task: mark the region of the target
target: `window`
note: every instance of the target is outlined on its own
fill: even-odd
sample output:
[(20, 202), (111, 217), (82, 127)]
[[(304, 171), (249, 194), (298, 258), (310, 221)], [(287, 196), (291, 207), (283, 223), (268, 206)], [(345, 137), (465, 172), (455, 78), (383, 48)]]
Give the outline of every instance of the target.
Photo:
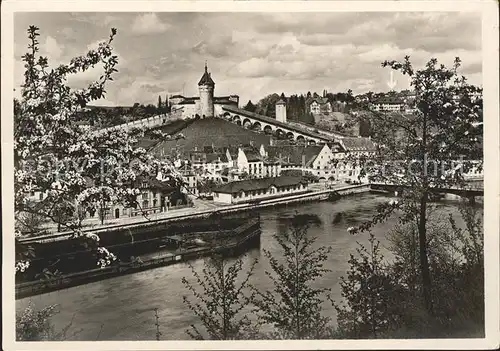
[(148, 193), (147, 192), (143, 192), (142, 194), (142, 198), (143, 200), (147, 200), (148, 198)]
[(153, 207), (156, 207), (157, 205), (157, 201), (156, 197), (153, 201)]
[(40, 193), (39, 196), (39, 200), (43, 200), (43, 193)]

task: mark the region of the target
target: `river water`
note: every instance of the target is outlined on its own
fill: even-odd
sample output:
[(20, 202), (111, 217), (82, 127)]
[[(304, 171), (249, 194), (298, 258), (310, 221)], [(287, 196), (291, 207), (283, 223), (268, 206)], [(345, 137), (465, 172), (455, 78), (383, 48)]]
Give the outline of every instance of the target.
[[(163, 340), (190, 339), (184, 331), (192, 324), (199, 324), (193, 313), (183, 304), (182, 295), (190, 296), (181, 282), (182, 276), (192, 280), (191, 268), (185, 263), (174, 265), (110, 279), (36, 296), (16, 301), (17, 310), (24, 308), (31, 299), (38, 309), (51, 304), (59, 304), (60, 312), (52, 318), (57, 329), (61, 328), (73, 321), (68, 333), (68, 340), (154, 340), (156, 331), (154, 309), (158, 307), (158, 312)], [(266, 249), (273, 253), (280, 253), (272, 234), (281, 233), (287, 229), (287, 220), (296, 213), (316, 215), (321, 221), (309, 229), (308, 235), (317, 237), (317, 244), (330, 246), (332, 250), (326, 266), (332, 270), (316, 283), (320, 286), (331, 288), (334, 300), (340, 301), (340, 277), (346, 273), (350, 253), (354, 254), (358, 242), (367, 244), (367, 234), (352, 236), (346, 231), (348, 227), (357, 225), (372, 218), (378, 204), (389, 200), (385, 197), (372, 194), (363, 194), (343, 198), (335, 202), (321, 202), (291, 205), (261, 210), (261, 220), (262, 232), (260, 248), (251, 249), (243, 256), (246, 267), (255, 259), (259, 259), (250, 281), (258, 288), (264, 290), (272, 286), (264, 272), (269, 268), (262, 250)], [(383, 252), (387, 244), (385, 236), (398, 220), (393, 218), (373, 228), (373, 232), (380, 241)], [(438, 211), (444, 215), (451, 213), (459, 220), (456, 203), (440, 203)], [(199, 272), (203, 266), (203, 259), (190, 262)], [(325, 311), (335, 317), (335, 310), (325, 305)]]

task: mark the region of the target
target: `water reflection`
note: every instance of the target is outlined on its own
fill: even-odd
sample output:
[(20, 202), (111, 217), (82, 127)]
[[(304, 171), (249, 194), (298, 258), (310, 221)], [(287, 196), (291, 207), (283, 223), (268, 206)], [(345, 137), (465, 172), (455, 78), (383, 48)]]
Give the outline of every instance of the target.
[[(181, 282), (182, 277), (191, 278), (191, 269), (186, 262), (174, 265), (114, 278), (98, 282), (19, 300), (16, 305), (18, 309), (25, 307), (30, 298), (39, 307), (57, 303), (61, 304), (61, 313), (55, 316), (54, 321), (57, 328), (62, 328), (74, 318), (69, 338), (73, 340), (96, 340), (97, 336), (102, 340), (155, 340), (155, 322), (153, 309), (157, 307), (160, 319), (162, 338), (179, 340), (188, 339), (185, 331), (190, 325), (199, 323), (182, 301), (182, 296), (187, 293)], [(259, 259), (250, 281), (260, 289), (271, 289), (271, 282), (264, 273), (270, 267), (262, 254), (262, 248), (278, 255), (279, 247), (273, 238), (273, 234), (286, 231), (293, 217), (310, 224), (310, 235), (317, 237), (317, 244), (331, 246), (332, 252), (325, 266), (331, 270), (318, 284), (333, 290), (332, 296), (334, 300), (340, 301), (339, 279), (347, 271), (349, 255), (355, 252), (358, 242), (367, 244), (367, 235), (351, 236), (346, 229), (350, 226), (369, 220), (376, 213), (377, 205), (389, 199), (378, 195), (366, 194), (343, 198), (334, 202), (309, 203), (285, 207), (267, 208), (260, 211), (262, 231), (260, 246), (247, 251), (243, 257), (244, 267), (248, 268), (254, 259)], [(387, 243), (385, 235), (396, 222), (394, 218), (374, 227), (373, 232), (385, 247)], [(444, 203), (438, 210), (445, 214), (458, 212), (456, 208)], [(198, 272), (203, 268), (203, 258), (190, 262)], [(334, 318), (335, 312), (332, 307), (324, 306)]]

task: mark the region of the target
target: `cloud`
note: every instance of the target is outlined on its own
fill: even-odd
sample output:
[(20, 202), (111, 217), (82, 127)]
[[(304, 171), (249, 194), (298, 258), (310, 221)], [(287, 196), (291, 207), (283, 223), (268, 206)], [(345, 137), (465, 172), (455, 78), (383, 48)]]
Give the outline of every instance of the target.
[(153, 93), (165, 92), (165, 88), (159, 85), (155, 84), (142, 84), (141, 87), (141, 89), (145, 89), (143, 90)]
[(53, 60), (58, 61), (62, 54), (63, 50), (63, 46), (62, 46), (57, 42), (55, 38), (51, 36), (47, 36), (45, 41), (42, 46), (43, 51), (46, 56), (48, 56), (48, 58)]
[[(389, 72), (379, 64), (386, 59), (402, 60), (408, 53), (415, 68), (420, 70), (430, 58), (434, 57), (449, 67), (455, 56), (461, 57), (463, 62), (462, 72), (474, 84), (481, 84), (481, 14), (466, 12), (435, 13), (429, 12), (293, 13), (260, 13), (256, 12), (238, 13), (207, 12), (203, 13), (27, 13), (15, 15), (15, 58), (19, 61), (27, 46), (26, 27), (33, 23), (40, 28), (41, 53), (52, 51), (50, 63), (54, 57), (66, 63), (75, 56), (85, 54), (91, 43), (95, 44), (108, 38), (110, 26), (117, 27), (118, 33), (112, 45), (119, 58), (118, 72), (107, 86), (106, 100), (129, 106), (135, 102), (155, 104), (159, 93), (184, 91), (186, 95), (197, 95), (197, 83), (202, 73), (205, 59), (216, 83), (215, 95), (239, 94), (242, 101), (257, 100), (270, 93), (282, 91), (289, 94), (327, 90), (332, 92), (345, 91), (350, 88), (356, 93), (367, 91), (386, 91)], [(71, 78), (75, 86), (80, 86), (98, 78), (102, 72), (101, 66)], [(399, 89), (407, 88), (407, 82), (401, 75), (395, 75)], [(16, 75), (16, 82), (23, 80), (22, 71)]]
[(160, 33), (164, 32), (170, 28), (168, 24), (163, 23), (158, 17), (157, 13), (150, 13), (148, 14), (142, 14), (137, 16), (134, 21), (132, 25), (132, 31), (137, 34), (151, 34)]

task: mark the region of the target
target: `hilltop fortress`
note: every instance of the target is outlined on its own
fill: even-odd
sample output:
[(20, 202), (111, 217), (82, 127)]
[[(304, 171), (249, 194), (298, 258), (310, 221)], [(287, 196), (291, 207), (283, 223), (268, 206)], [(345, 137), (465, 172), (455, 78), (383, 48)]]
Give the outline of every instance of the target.
[(233, 95), (218, 97), (214, 97), (215, 84), (205, 63), (205, 70), (198, 84), (199, 92), (199, 97), (185, 97), (181, 95), (174, 95), (169, 98), (169, 103), (172, 109), (172, 111), (182, 115), (182, 118), (189, 118), (194, 117), (207, 118), (222, 115), (223, 111), (222, 106), (232, 106), (237, 108), (239, 103), (239, 95)]

